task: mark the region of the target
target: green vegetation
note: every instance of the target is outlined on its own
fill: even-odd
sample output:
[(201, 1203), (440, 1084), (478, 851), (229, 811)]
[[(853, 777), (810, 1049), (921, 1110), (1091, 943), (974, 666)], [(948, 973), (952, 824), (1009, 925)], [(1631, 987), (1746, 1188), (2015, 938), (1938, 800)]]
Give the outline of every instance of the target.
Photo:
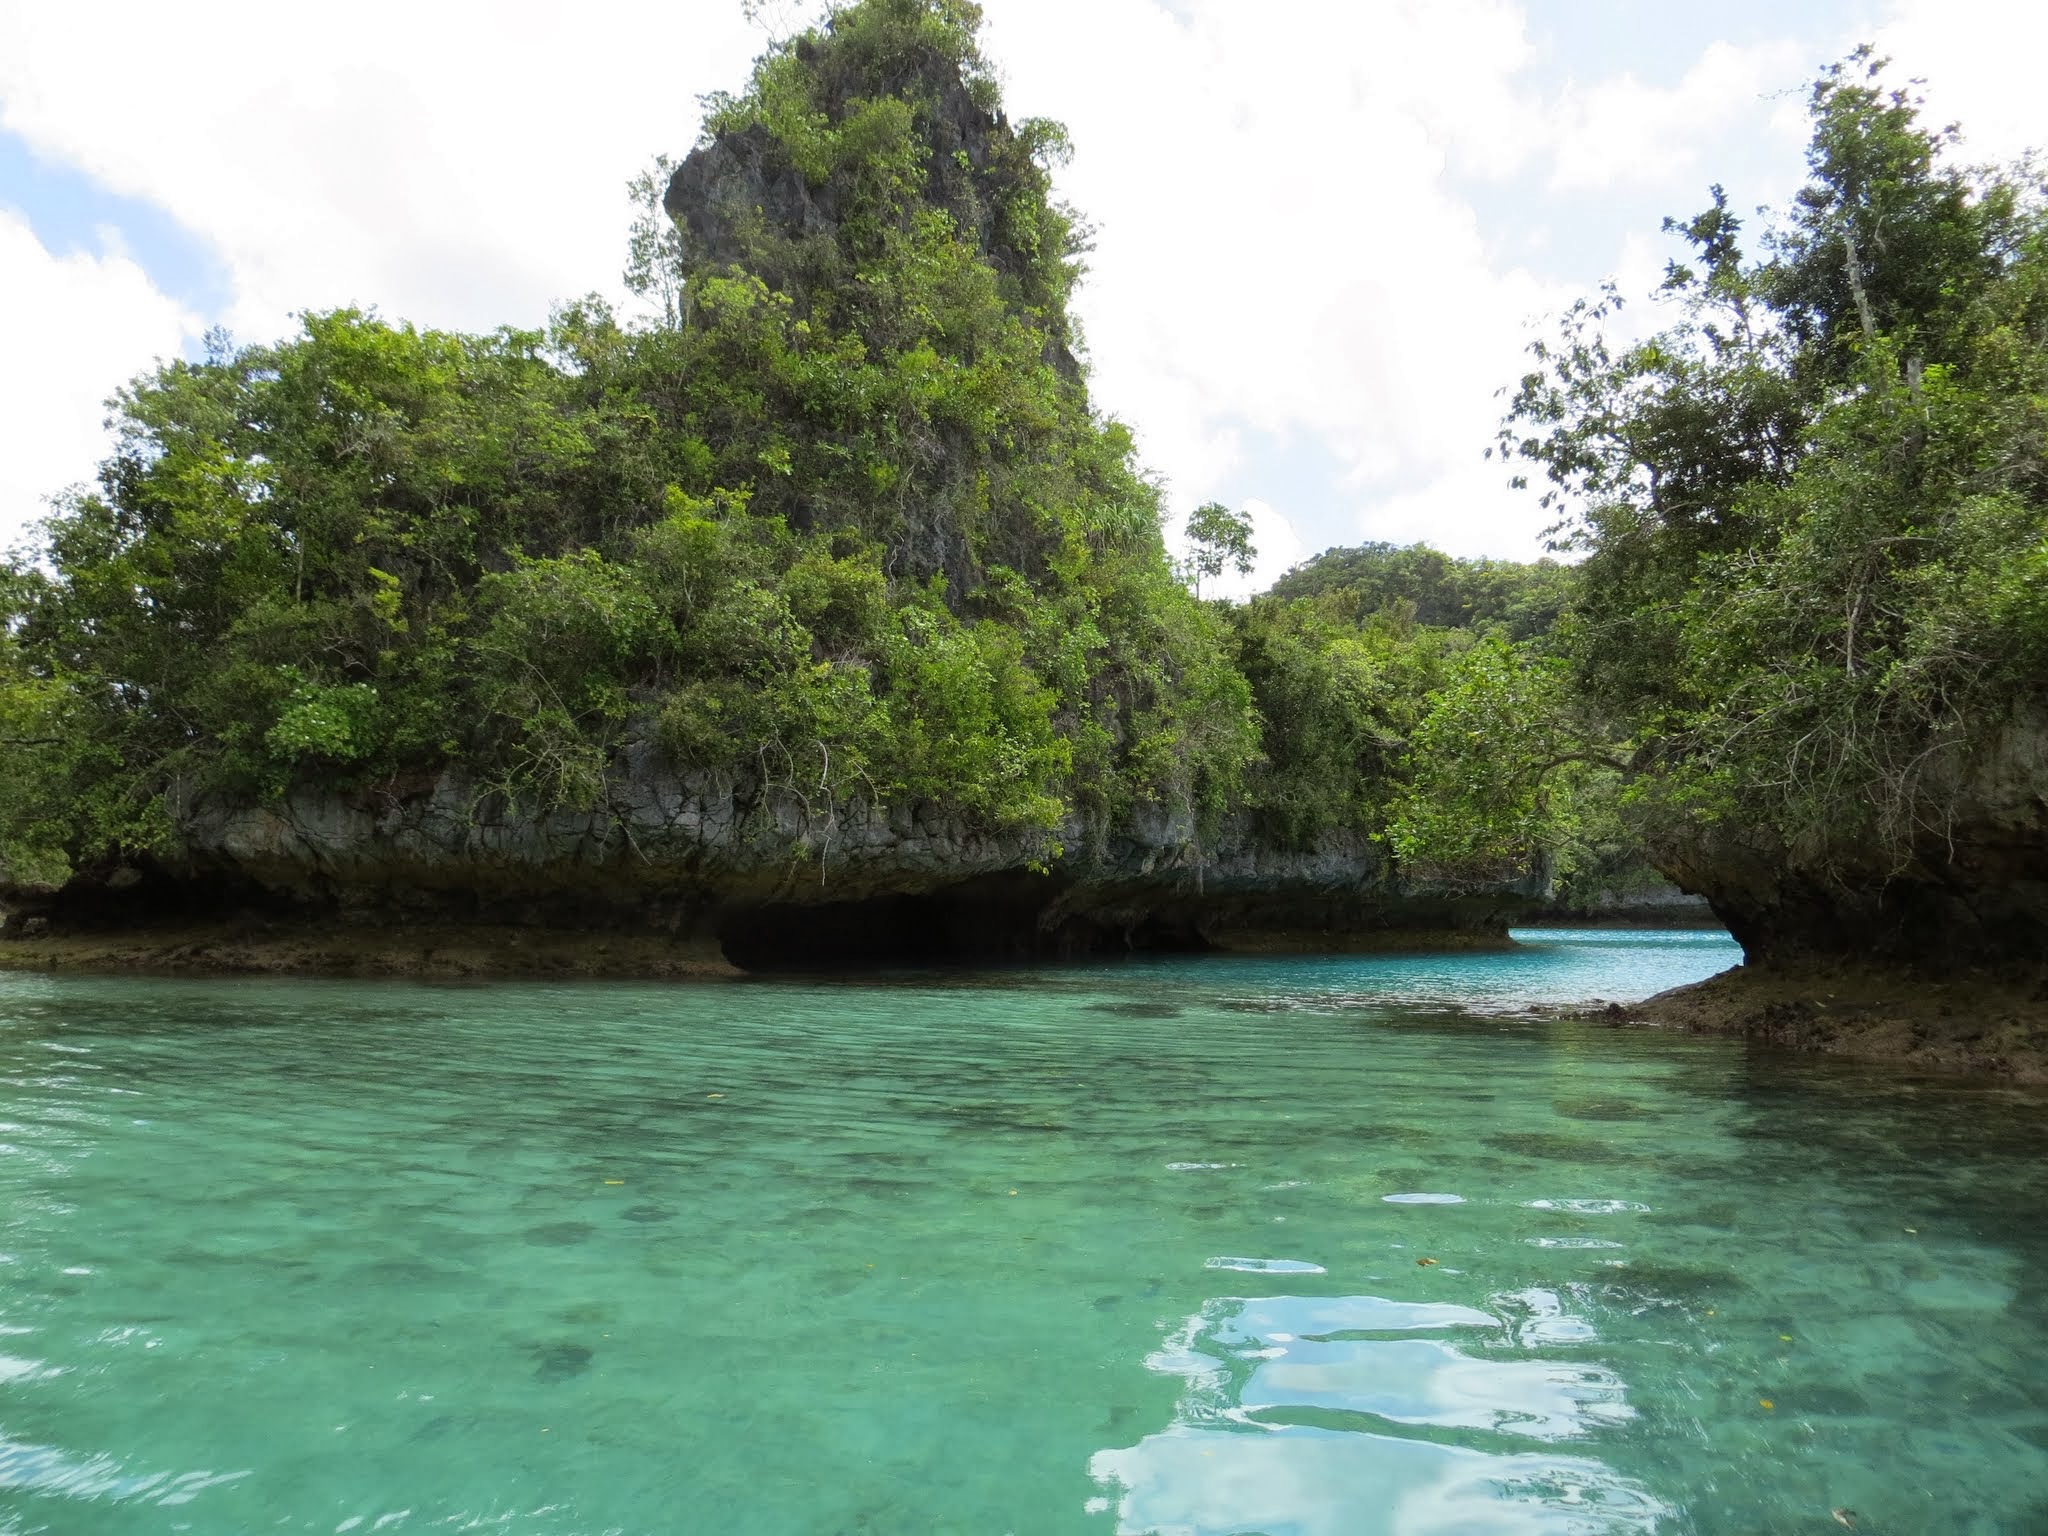
[(1231, 828), (1272, 848), (1378, 847), (1412, 870), (1499, 877), (1539, 859), (1590, 890), (1700, 822), (1739, 815), (1823, 850), (1906, 849), (1947, 816), (1954, 766), (2048, 676), (2048, 223), (2037, 186), (2020, 175), (1965, 169), (1860, 54), (1816, 85), (1811, 183), (1751, 259), (1724, 198), (1678, 230), (1698, 254), (1665, 283), (1678, 323), (1619, 351), (1602, 339), (1613, 298), (1575, 308), (1516, 394), (1501, 448), (1539, 471), (1579, 565), (1456, 560), (1424, 547), (1330, 550), (1242, 606), (1199, 598), (1202, 584), (1252, 565), (1249, 520), (1213, 502), (1189, 518), (1187, 565), (1176, 573), (1129, 432), (1092, 410), (1067, 309), (1083, 239), (1048, 178), (1066, 143), (1057, 124), (1005, 121), (967, 0), (861, 0), (765, 54), (744, 94), (713, 100), (698, 152), (643, 175), (626, 277), (652, 318), (628, 322), (592, 298), (563, 307), (545, 331), (449, 336), (350, 311), (309, 315), (291, 340), (168, 365), (119, 397), (119, 451), (48, 524), (46, 545), (0, 570), (0, 873), (27, 882), (174, 846), (196, 800), (271, 801), (302, 785), (397, 795), (454, 770), (483, 814), (602, 809), (647, 764), (712, 776), (826, 826), (850, 804), (930, 803), (1046, 862), (1155, 808), (1199, 847)]
[(1571, 568), (1551, 561), (1528, 564), (1488, 559), (1456, 559), (1424, 545), (1402, 547), (1377, 543), (1325, 551), (1283, 576), (1270, 589), (1275, 597), (1326, 599), (1331, 613), (1356, 625), (1376, 615), (1404, 615), (1415, 624), (1435, 628), (1471, 629), (1496, 627), (1513, 641), (1532, 640), (1554, 629), (1570, 597)]
[(1049, 199), (1046, 164), (1064, 142), (1051, 124), (1001, 125), (993, 79), (975, 47), (976, 8), (951, 0), (868, 0), (763, 57), (747, 94), (714, 104), (705, 136), (839, 212), (830, 228), (739, 218), (719, 251), (649, 223), (636, 233), (629, 275), (663, 313), (659, 324), (627, 326), (594, 299), (565, 307), (546, 332), (439, 335), (352, 312), (308, 316), (296, 339), (167, 366), (120, 397), (121, 446), (89, 493), (53, 517), (41, 560), (17, 561), (0, 586), (0, 726), (9, 760), (0, 795), (0, 851), (15, 874), (52, 878), (115, 849), (164, 849), (191, 797), (274, 798), (302, 780), (360, 789), (460, 768), (479, 794), (528, 809), (603, 806), (622, 748), (644, 742), (676, 769), (726, 771), (752, 796), (778, 791), (825, 819), (849, 799), (931, 801), (1053, 853), (1070, 815), (1098, 836), (1142, 801), (1212, 824), (1241, 785), (1257, 736), (1223, 616), (1182, 589), (1163, 554), (1157, 492), (1134, 465), (1129, 433), (1091, 413), (1063, 308), (1076, 271), (1074, 223)]
[(1885, 870), (1946, 835), (1956, 808), (1959, 770), (2043, 690), (2048, 654), (2048, 219), (2036, 175), (1958, 165), (1954, 135), (1925, 127), (1911, 92), (1884, 90), (1867, 49), (1823, 74), (1812, 92), (1811, 180), (1752, 259), (1724, 196), (1678, 231), (1697, 254), (1671, 267), (1665, 289), (1683, 318), (1653, 339), (1615, 351), (1600, 336), (1607, 304), (1581, 305), (1520, 386), (1502, 445), (1542, 471), (1566, 542), (1587, 551), (1565, 645), (1583, 750), (1627, 759), (1630, 816), (1655, 844), (1681, 842), (1700, 824), (1726, 820), (1771, 835), (1817, 872)]
[[(1252, 560), (1249, 519), (1213, 502), (1192, 515), (1185, 572), (1166, 558), (1157, 491), (1134, 464), (1130, 434), (1091, 411), (1066, 312), (1080, 246), (1074, 216), (1052, 201), (1047, 168), (1065, 149), (1056, 124), (1003, 125), (972, 6), (953, 0), (865, 0), (765, 54), (746, 93), (713, 101), (698, 155), (641, 176), (626, 276), (653, 319), (627, 324), (593, 298), (564, 307), (546, 331), (446, 336), (347, 311), (309, 316), (295, 339), (167, 366), (120, 397), (120, 451), (0, 586), (0, 718), (10, 769), (0, 790), (0, 856), (15, 879), (51, 879), (122, 853), (173, 849), (182, 810), (197, 799), (274, 800), (301, 784), (392, 794), (456, 769), (483, 814), (605, 808), (634, 762), (725, 775), (743, 797), (792, 804), (822, 827), (850, 803), (928, 802), (1052, 859), (1072, 833), (1101, 840), (1143, 806), (1163, 810), (1199, 844), (1232, 819), (1284, 847), (1335, 837), (1424, 856), (1411, 738), (1431, 728), (1432, 690), (1478, 678), (1550, 627), (1558, 572), (1384, 549), (1333, 554), (1291, 579), (1304, 591), (1236, 608), (1189, 593)], [(1451, 850), (1498, 865), (1530, 854), (1500, 837)]]
[(1218, 579), (1227, 568), (1242, 576), (1250, 574), (1256, 561), (1250, 516), (1216, 501), (1199, 506), (1189, 517), (1185, 526), (1185, 534), (1190, 550), (1186, 568), (1193, 579), (1195, 592), (1199, 597), (1202, 581)]
[(1233, 613), (1242, 664), (1260, 709), (1264, 758), (1245, 797), (1262, 837), (1281, 846), (1306, 847), (1333, 835), (1380, 842), (1412, 870), (1509, 877), (1538, 856), (1547, 860), (1564, 900), (1585, 899), (1641, 876), (1639, 845), (1619, 821), (1613, 768), (1605, 752), (1585, 746), (1586, 710), (1572, 689), (1560, 625), (1572, 582), (1569, 566), (1452, 558), (1425, 546), (1366, 545), (1326, 552), (1282, 577), (1270, 592)]

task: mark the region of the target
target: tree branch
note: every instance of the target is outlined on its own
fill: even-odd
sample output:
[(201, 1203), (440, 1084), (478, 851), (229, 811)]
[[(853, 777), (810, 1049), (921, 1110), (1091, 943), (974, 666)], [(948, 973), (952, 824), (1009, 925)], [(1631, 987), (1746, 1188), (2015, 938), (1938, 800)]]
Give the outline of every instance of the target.
[(1580, 763), (1605, 768), (1618, 773), (1629, 773), (1632, 766), (1626, 761), (1605, 753), (1589, 748), (1560, 754), (1533, 767), (1526, 771), (1539, 782), (1554, 769), (1573, 763)]

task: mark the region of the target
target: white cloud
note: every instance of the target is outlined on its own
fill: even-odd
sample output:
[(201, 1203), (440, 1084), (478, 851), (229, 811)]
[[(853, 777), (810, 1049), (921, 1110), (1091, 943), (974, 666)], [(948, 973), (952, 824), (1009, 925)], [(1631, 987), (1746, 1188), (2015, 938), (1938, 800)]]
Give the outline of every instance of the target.
[(1965, 147), (1974, 158), (2006, 162), (2033, 148), (2048, 153), (2048, 113), (2043, 110), (2042, 59), (2048, 56), (2048, 7), (2005, 0), (1894, 0), (1876, 42), (1880, 53), (1892, 55), (1901, 74), (1927, 79), (1929, 111), (1933, 122), (1959, 121), (1965, 132)]
[(1507, 4), (1302, 4), (1279, 8), (1194, 0), (1176, 17), (1142, 0), (992, 0), (989, 34), (1018, 108), (1066, 119), (1079, 150), (1062, 186), (1101, 226), (1080, 308), (1091, 344), (1099, 399), (1137, 425), (1148, 457), (1168, 474), (1176, 513), (1212, 496), (1243, 461), (1244, 435), (1309, 441), (1341, 467), (1326, 508), (1288, 507), (1295, 525), (1327, 537), (1355, 536), (1351, 510), (1477, 461), (1495, 422), (1494, 385), (1519, 373), (1524, 318), (1564, 297), (1523, 272), (1496, 270), (1470, 205), (1448, 187), (1451, 164), (1480, 164), (1515, 102), (1513, 75), (1525, 56), (1520, 9)]
[(1291, 522), (1282, 513), (1261, 500), (1253, 499), (1244, 506), (1252, 521), (1252, 538), (1256, 557), (1253, 570), (1245, 580), (1247, 591), (1261, 590), (1312, 553)]
[(1796, 149), (1804, 125), (1798, 111), (1797, 88), (1812, 72), (1814, 62), (1803, 48), (1788, 40), (1745, 47), (1713, 42), (1676, 87), (1654, 87), (1629, 74), (1569, 89), (1553, 110), (1549, 130), (1555, 145), (1549, 185), (1555, 190), (1601, 189), (1623, 184), (1658, 184), (1716, 174), (1706, 159), (1719, 151), (1736, 126), (1764, 116), (1790, 151)]
[[(1244, 503), (1242, 510), (1251, 520), (1251, 537), (1255, 558), (1251, 571), (1243, 576), (1231, 570), (1202, 587), (1204, 597), (1226, 597), (1240, 600), (1262, 590), (1313, 552), (1288, 518), (1268, 503), (1254, 498)], [(1168, 544), (1176, 559), (1186, 559), (1187, 546), (1180, 520), (1176, 519), (1168, 531)]]
[(152, 201), (219, 248), (237, 294), (227, 322), (249, 337), (277, 335), (294, 311), (359, 302), (426, 323), (477, 328), (540, 322), (553, 301), (616, 285), (627, 219), (623, 185), (656, 151), (686, 152), (700, 122), (696, 96), (718, 85), (738, 87), (761, 40), (726, 0), (677, 5), (601, 0), (573, 7), (492, 0), (361, 0), (345, 8), (276, 5), (266, 0), (210, 0), (180, 7), (131, 1), (90, 7), (22, 4), (0, 7), (0, 125), (117, 192)]
[(0, 369), (0, 421), (5, 427), (5, 450), (0, 452), (0, 550), (13, 543), (29, 523), (43, 515), (45, 497), (87, 477), (106, 449), (103, 400), (122, 381), (163, 357), (176, 355), (202, 323), (156, 289), (135, 261), (116, 251), (53, 255), (19, 214), (0, 207), (0, 330), (9, 340), (7, 365)]
[(1401, 491), (1379, 499), (1360, 518), (1356, 539), (1400, 544), (1425, 543), (1454, 556), (1488, 556), (1527, 559), (1539, 555), (1543, 531), (1554, 519), (1542, 510), (1532, 494), (1509, 496), (1503, 490), (1510, 472), (1497, 461), (1487, 461), (1474, 454), (1474, 463), (1452, 467), (1413, 490)]

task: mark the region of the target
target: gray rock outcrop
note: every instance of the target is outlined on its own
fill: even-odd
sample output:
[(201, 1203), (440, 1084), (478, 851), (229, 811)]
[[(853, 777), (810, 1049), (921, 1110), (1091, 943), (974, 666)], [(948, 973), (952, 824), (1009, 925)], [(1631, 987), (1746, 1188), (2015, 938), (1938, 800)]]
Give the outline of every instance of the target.
[(1927, 799), (1946, 808), (1940, 818), (1926, 817), (1906, 848), (1845, 848), (1837, 841), (1787, 840), (1759, 827), (1724, 822), (1663, 838), (1652, 849), (1653, 861), (1685, 890), (1706, 896), (1753, 962), (1791, 965), (1813, 960), (1861, 959), (1938, 974), (1969, 968), (2039, 967), (2048, 962), (2048, 708), (2030, 703), (1968, 751), (1958, 749), (1935, 761), (1941, 778)]
[(923, 958), (1022, 958), (1151, 949), (1310, 950), (1495, 941), (1545, 894), (1541, 872), (1466, 879), (1405, 875), (1362, 841), (1291, 851), (1262, 846), (1238, 826), (1205, 843), (1188, 821), (1154, 812), (1098, 840), (1076, 821), (1052, 836), (990, 834), (931, 808), (843, 805), (826, 811), (718, 774), (675, 774), (642, 748), (625, 755), (604, 808), (523, 815), (455, 775), (350, 794), (304, 786), (271, 805), (204, 801), (184, 806), (178, 857), (81, 873), (61, 890), (0, 890), (18, 921), (46, 919), (68, 926), (144, 924), (167, 909), (246, 908), (316, 920), (371, 923), (486, 923), (664, 935), (719, 943), (738, 964), (769, 965)]

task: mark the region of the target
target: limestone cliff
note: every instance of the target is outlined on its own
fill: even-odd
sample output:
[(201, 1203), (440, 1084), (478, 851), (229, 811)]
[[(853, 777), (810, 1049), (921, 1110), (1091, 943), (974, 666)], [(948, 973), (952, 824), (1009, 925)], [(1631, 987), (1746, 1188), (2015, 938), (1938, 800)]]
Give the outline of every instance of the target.
[(1937, 796), (1947, 815), (1924, 826), (1907, 852), (1787, 842), (1750, 826), (1725, 823), (1664, 836), (1652, 850), (1656, 862), (1683, 889), (1705, 895), (1754, 963), (1788, 968), (1811, 962), (1856, 960), (1936, 975), (1968, 968), (2025, 969), (2048, 963), (2048, 707), (2024, 704), (1974, 750), (1944, 759)]
[(158, 924), (195, 914), (245, 911), (374, 925), (494, 925), (664, 936), (683, 944), (715, 945), (742, 967), (1065, 956), (1145, 950), (1320, 950), (1495, 941), (1545, 894), (1541, 877), (1408, 879), (1366, 845), (1336, 842), (1304, 853), (1267, 849), (1233, 829), (1205, 847), (1192, 826), (1163, 816), (1142, 817), (1097, 842), (1078, 823), (1063, 829), (1064, 843), (981, 834), (934, 808), (851, 806), (827, 815), (721, 775), (676, 775), (644, 748), (624, 758), (607, 808), (522, 817), (455, 776), (353, 796), (307, 786), (268, 806), (213, 801), (185, 807), (181, 855), (83, 872), (58, 891), (0, 887), (12, 930)]
[[(920, 206), (945, 217), (995, 274), (1007, 300), (1047, 332), (1048, 358), (1071, 383), (1083, 375), (1073, 351), (1063, 296), (1052, 291), (1064, 252), (1046, 249), (1043, 172), (1034, 165), (1034, 146), (980, 90), (957, 58), (931, 46), (907, 48), (890, 56), (850, 59), (830, 41), (807, 35), (791, 43), (795, 58), (818, 73), (822, 114), (840, 124), (863, 105), (886, 98), (906, 103), (915, 118)], [(759, 121), (711, 136), (676, 168), (663, 203), (682, 236), (685, 265), (695, 274), (738, 268), (805, 306), (849, 282), (849, 248), (841, 223), (863, 197), (850, 162), (823, 173), (799, 165), (786, 138)]]

